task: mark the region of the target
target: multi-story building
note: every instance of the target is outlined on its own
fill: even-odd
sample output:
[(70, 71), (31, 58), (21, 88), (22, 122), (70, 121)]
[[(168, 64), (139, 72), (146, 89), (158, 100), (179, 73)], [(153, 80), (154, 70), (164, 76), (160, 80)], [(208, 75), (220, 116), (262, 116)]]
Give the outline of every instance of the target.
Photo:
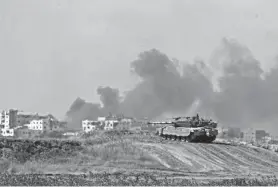
[(60, 123), (58, 121), (54, 121), (50, 119), (41, 119), (37, 120), (33, 120), (28, 124), (24, 125), (28, 127), (28, 129), (33, 130), (39, 130), (47, 133), (48, 132), (55, 132), (53, 131), (59, 132), (63, 130), (64, 128), (64, 126)]
[(0, 123), (2, 128), (7, 129), (11, 128), (10, 127), (10, 119), (9, 112), (4, 110), (4, 111), (1, 112), (0, 115), (1, 122)]
[(27, 129), (35, 130), (39, 130), (43, 131), (44, 130), (44, 126), (46, 122), (43, 120), (32, 120), (30, 123), (30, 124), (25, 125), (29, 128)]
[(247, 128), (249, 129), (245, 129), (243, 132), (243, 140), (247, 142), (255, 142), (256, 140), (256, 136), (255, 129), (251, 128)]
[(99, 121), (89, 120), (83, 120), (82, 123), (82, 127), (83, 131), (85, 131), (87, 133), (91, 132), (95, 130), (99, 127), (100, 123)]
[(42, 120), (46, 119), (47, 120), (58, 121), (54, 116), (50, 114), (46, 114), (34, 113), (18, 111), (16, 115), (16, 126), (22, 126), (26, 124), (31, 124), (29, 123), (33, 120)]
[(265, 141), (265, 138), (269, 136), (269, 134), (264, 130), (258, 130), (251, 128), (249, 128), (243, 131), (243, 140), (247, 142), (254, 142)]
[(115, 128), (119, 123), (119, 119), (117, 117), (113, 116), (109, 116), (105, 118), (103, 129), (106, 130), (111, 130)]
[(10, 111), (3, 110), (0, 114), (0, 122), (1, 136), (14, 136), (14, 132), (13, 127), (14, 127), (13, 122), (12, 124), (14, 118), (14, 114), (13, 110), (8, 110)]
[(33, 138), (41, 136), (43, 133), (43, 131), (39, 130), (33, 130), (28, 128), (28, 126), (22, 126), (20, 127), (19, 127), (15, 129), (15, 133), (14, 133), (16, 137), (23, 138)]

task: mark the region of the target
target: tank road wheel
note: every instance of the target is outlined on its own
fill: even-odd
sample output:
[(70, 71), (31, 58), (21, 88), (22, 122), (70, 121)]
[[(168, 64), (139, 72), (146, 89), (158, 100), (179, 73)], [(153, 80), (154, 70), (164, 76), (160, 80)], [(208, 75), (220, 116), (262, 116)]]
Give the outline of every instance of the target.
[(171, 140), (175, 141), (176, 140), (176, 136), (172, 135), (171, 138)]
[(216, 138), (216, 136), (209, 136), (211, 137), (207, 137), (206, 143), (209, 143), (213, 142)]
[(181, 141), (183, 139), (181, 138), (183, 137), (179, 136), (177, 137), (178, 141)]
[(190, 142), (196, 142), (196, 136), (192, 133), (191, 132), (189, 136), (187, 136), (187, 141)]
[(187, 138), (183, 136), (182, 138), (181, 136), (181, 141), (184, 142), (186, 142)]

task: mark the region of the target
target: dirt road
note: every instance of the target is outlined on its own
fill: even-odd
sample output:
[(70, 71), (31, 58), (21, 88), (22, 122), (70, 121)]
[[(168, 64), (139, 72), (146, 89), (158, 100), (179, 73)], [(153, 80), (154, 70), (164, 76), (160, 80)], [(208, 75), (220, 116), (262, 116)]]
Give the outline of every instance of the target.
[(137, 143), (134, 144), (144, 150), (165, 168), (172, 170), (177, 170), (194, 175), (199, 174), (222, 176), (244, 176), (260, 174), (269, 174), (278, 173), (278, 154), (261, 148), (251, 148), (242, 146), (238, 146), (215, 144), (197, 144), (195, 143), (171, 144)]

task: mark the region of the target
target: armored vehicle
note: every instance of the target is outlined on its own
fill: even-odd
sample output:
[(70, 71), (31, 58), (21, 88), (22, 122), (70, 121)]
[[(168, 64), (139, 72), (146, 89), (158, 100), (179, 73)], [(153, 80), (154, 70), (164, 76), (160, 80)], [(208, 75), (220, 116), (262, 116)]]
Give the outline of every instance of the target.
[(159, 126), (156, 130), (156, 134), (166, 139), (176, 140), (190, 142), (201, 142), (208, 143), (213, 142), (218, 134), (217, 126), (217, 122), (211, 120), (199, 118), (199, 117), (198, 113), (196, 116), (190, 117), (176, 117), (169, 121), (151, 122), (148, 123), (151, 124)]

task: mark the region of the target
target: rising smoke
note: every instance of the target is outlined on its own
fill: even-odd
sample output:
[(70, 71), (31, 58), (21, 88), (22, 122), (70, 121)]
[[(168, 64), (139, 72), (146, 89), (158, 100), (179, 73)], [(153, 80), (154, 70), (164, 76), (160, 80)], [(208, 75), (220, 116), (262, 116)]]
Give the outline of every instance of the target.
[[(234, 40), (223, 39), (221, 43), (220, 49), (216, 51), (212, 63), (207, 64), (199, 60), (192, 64), (187, 64), (182, 67), (182, 71), (180, 71), (176, 60), (172, 60), (164, 54), (156, 49), (145, 51), (139, 54), (137, 59), (131, 62), (131, 66), (132, 72), (141, 78), (141, 82), (121, 100), (118, 89), (107, 87), (98, 87), (97, 92), (103, 105), (89, 103), (79, 98), (74, 102), (67, 113), (67, 115), (78, 128), (82, 119), (94, 119), (100, 115), (106, 115), (110, 112), (115, 113), (121, 113), (138, 118), (149, 117), (147, 118), (172, 117), (168, 115), (195, 113), (195, 111), (207, 116), (213, 116), (221, 123), (229, 125), (249, 127), (255, 124), (262, 124), (268, 120), (277, 121), (276, 114), (278, 110), (278, 102), (275, 97), (278, 95), (278, 89), (276, 81), (278, 80), (278, 67), (273, 68), (263, 79), (262, 76), (264, 72), (260, 66), (260, 62), (256, 60), (249, 49)], [(220, 73), (217, 78), (218, 91), (215, 91), (212, 81), (213, 76), (209, 68), (217, 69)]]

